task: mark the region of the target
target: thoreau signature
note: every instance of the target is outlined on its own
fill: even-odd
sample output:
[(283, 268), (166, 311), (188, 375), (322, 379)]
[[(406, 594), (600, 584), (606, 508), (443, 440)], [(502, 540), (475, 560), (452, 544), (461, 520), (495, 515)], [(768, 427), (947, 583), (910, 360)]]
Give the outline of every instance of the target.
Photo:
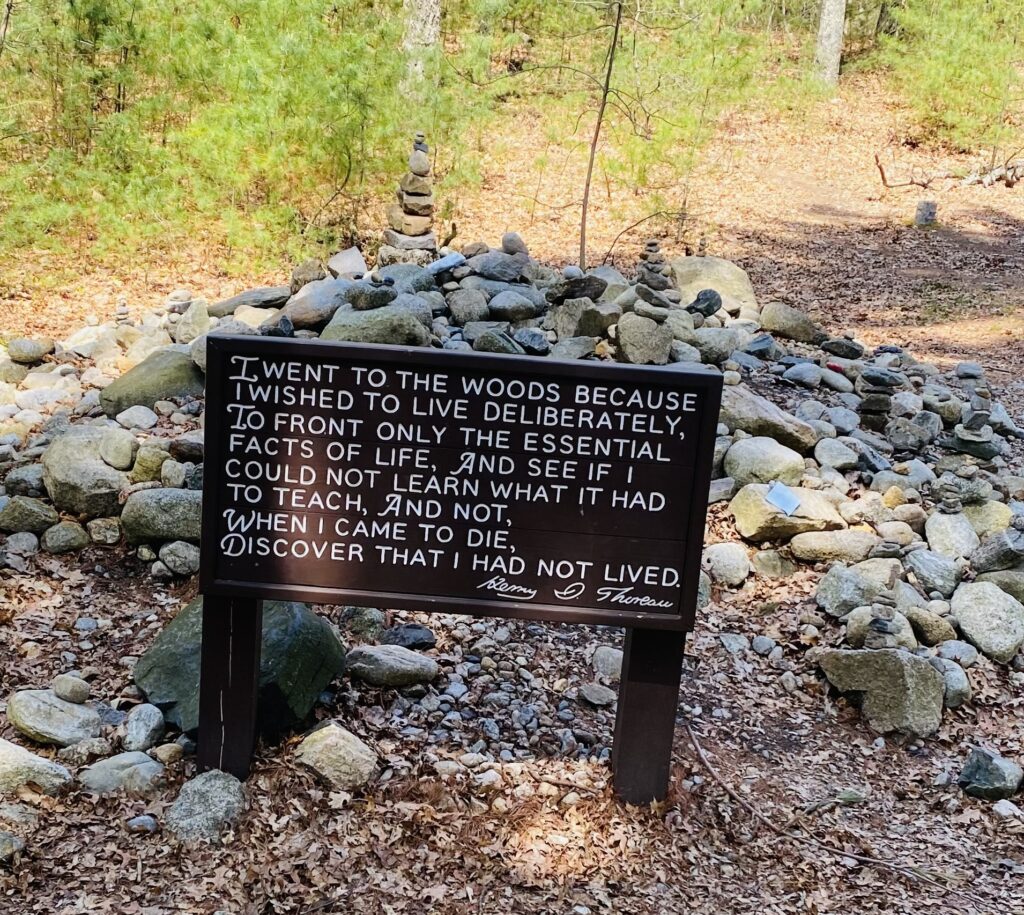
[(647, 607), (654, 607), (670, 609), (675, 605), (670, 601), (658, 600), (645, 595), (637, 595), (632, 593), (634, 589), (630, 587), (619, 588), (603, 587), (597, 589), (597, 598), (599, 602), (608, 602), (617, 604), (636, 605)]
[(495, 596), (511, 600), (529, 600), (535, 597), (537, 593), (537, 589), (511, 583), (501, 576), (495, 576), (477, 586), (478, 590), (482, 589), (492, 592)]

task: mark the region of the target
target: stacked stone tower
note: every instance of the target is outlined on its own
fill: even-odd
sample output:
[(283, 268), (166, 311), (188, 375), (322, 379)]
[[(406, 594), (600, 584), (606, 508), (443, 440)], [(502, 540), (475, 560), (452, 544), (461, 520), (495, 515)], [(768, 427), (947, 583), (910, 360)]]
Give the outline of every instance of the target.
[(389, 226), (384, 233), (384, 242), (378, 254), (378, 266), (385, 266), (392, 263), (428, 263), (436, 257), (437, 243), (432, 230), (434, 203), (430, 161), (424, 132), (417, 132), (414, 138), (413, 149), (409, 159), (409, 170), (401, 179), (397, 192), (397, 202), (389, 207), (387, 215)]

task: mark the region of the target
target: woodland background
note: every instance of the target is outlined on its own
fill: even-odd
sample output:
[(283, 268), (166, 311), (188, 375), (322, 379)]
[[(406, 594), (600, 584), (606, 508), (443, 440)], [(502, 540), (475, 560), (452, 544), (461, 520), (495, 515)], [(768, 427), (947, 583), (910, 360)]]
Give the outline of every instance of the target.
[[(1012, 160), (1024, 144), (1024, 23), (1016, 0), (636, 0), (624, 3), (611, 77), (604, 91), (617, 2), (494, 0), (3, 0), (0, 23), (0, 299), (31, 272), (33, 288), (61, 283), (85, 261), (120, 271), (183, 247), (201, 245), (208, 265), (227, 275), (255, 273), (354, 243), (372, 248), (381, 223), (380, 210), (400, 170), (412, 131), (427, 131), (440, 184), (439, 238), (457, 231), (460, 208), (480, 193), (484, 161), (511, 157), (528, 167), (493, 192), (531, 196), (531, 208), (578, 210), (584, 189), (566, 162), (586, 162), (599, 112), (604, 110), (592, 181), (611, 228), (642, 234), (668, 222), (685, 243), (701, 201), (690, 180), (725, 113), (751, 109), (793, 119), (831, 93), (827, 22), (844, 19), (843, 80), (870, 73), (909, 112), (892, 143), (959, 154), (958, 171), (983, 173)], [(578, 237), (553, 240), (572, 258)], [(757, 174), (736, 173), (720, 180), (757, 182)]]

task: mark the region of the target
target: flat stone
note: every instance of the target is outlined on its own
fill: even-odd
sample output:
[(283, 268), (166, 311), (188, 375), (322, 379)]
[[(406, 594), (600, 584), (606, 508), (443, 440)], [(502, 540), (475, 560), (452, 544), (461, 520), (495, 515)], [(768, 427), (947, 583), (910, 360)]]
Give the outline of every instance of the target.
[(391, 305), (367, 311), (351, 311), (339, 308), (321, 335), (321, 339), (366, 343), (378, 343), (414, 346), (427, 346), (430, 342), (430, 333), (424, 325), (412, 312), (398, 305)]
[(732, 432), (739, 428), (751, 435), (768, 437), (803, 454), (807, 453), (813, 449), (819, 437), (814, 428), (807, 423), (784, 411), (771, 402), (756, 394), (744, 385), (724, 386), (722, 394), (722, 404), (720, 419)]
[(741, 537), (758, 543), (771, 540), (788, 539), (798, 534), (810, 531), (837, 530), (845, 528), (846, 524), (828, 499), (817, 491), (799, 488), (793, 490), (800, 502), (793, 514), (788, 515), (767, 501), (768, 486), (764, 484), (748, 484), (742, 488), (728, 505)]
[(596, 682), (590, 682), (583, 685), (579, 688), (579, 695), (582, 700), (595, 707), (602, 708), (613, 705), (617, 699), (617, 695), (615, 691), (604, 685)]
[(136, 404), (151, 408), (159, 400), (179, 400), (202, 395), (204, 390), (203, 374), (193, 361), (187, 349), (167, 347), (153, 351), (145, 359), (102, 390), (100, 394), (100, 405), (109, 417), (114, 417)]
[(435, 679), (438, 673), (438, 665), (434, 660), (398, 645), (382, 645), (378, 646), (359, 646), (348, 652), (347, 667), (350, 675), (371, 685), (381, 687), (402, 687), (420, 683), (427, 683)]
[(856, 530), (834, 530), (800, 533), (793, 537), (790, 544), (793, 555), (802, 560), (815, 562), (820, 561), (839, 560), (851, 563), (856, 563), (867, 559), (873, 548), (881, 542), (880, 538), (872, 533)]
[(208, 307), (208, 313), (210, 317), (223, 318), (231, 315), (241, 306), (269, 309), (275, 309), (282, 308), (291, 296), (290, 286), (283, 285), (268, 287), (260, 287), (244, 291), (228, 299), (222, 300)]

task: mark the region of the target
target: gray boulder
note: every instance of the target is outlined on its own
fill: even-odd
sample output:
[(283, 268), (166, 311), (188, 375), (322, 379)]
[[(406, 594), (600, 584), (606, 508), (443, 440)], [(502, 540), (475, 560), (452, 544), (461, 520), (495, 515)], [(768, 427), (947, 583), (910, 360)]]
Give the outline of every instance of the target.
[(94, 793), (103, 795), (120, 791), (139, 796), (149, 796), (159, 791), (164, 785), (164, 766), (159, 762), (145, 753), (138, 751), (122, 753), (97, 761), (82, 771), (79, 777), (85, 788)]
[(952, 559), (969, 557), (981, 543), (966, 515), (962, 513), (948, 514), (936, 511), (928, 519), (925, 526), (925, 533), (930, 549), (934, 552)]
[(990, 582), (1020, 602), (1024, 603), (1024, 565), (1010, 569), (987, 572), (977, 575), (977, 581)]
[(125, 502), (121, 518), (124, 534), (129, 544), (136, 544), (155, 541), (199, 540), (201, 527), (201, 491), (166, 488), (140, 490), (132, 493)]
[(835, 563), (819, 582), (815, 598), (817, 605), (832, 617), (841, 618), (857, 608), (870, 605), (886, 588), (883, 584), (846, 567), (841, 563)]
[(43, 469), (41, 464), (34, 463), (30, 464), (24, 464), (12, 468), (4, 479), (4, 487), (9, 496), (20, 495), (34, 497), (38, 497), (45, 494), (45, 488), (43, 482)]
[(433, 659), (398, 645), (381, 645), (377, 646), (358, 646), (350, 651), (347, 658), (347, 667), (350, 675), (371, 685), (381, 687), (402, 687), (432, 681), (438, 674), (438, 665)]
[(295, 329), (319, 329), (328, 323), (338, 310), (347, 300), (347, 291), (354, 284), (349, 279), (323, 279), (305, 284), (288, 301), (280, 314), (291, 321)]
[(58, 513), (50, 506), (38, 499), (25, 496), (15, 496), (4, 503), (0, 501), (0, 531), (11, 533), (29, 532), (37, 535), (41, 534), (59, 521)]
[[(345, 651), (328, 621), (313, 613), (301, 603), (264, 602), (258, 723), (261, 734), (269, 740), (275, 739), (306, 720), (323, 689), (345, 668)], [(140, 659), (134, 670), (135, 682), (149, 702), (161, 709), (167, 722), (187, 733), (193, 733), (198, 726), (198, 695), (203, 598), (197, 598), (186, 606), (164, 630)]]
[(60, 554), (78, 551), (89, 545), (90, 539), (85, 529), (78, 522), (68, 521), (61, 521), (46, 530), (41, 539), (42, 548), (46, 551), (53, 554)]
[(706, 546), (703, 552), (703, 565), (714, 580), (727, 585), (735, 587), (743, 584), (750, 573), (751, 567), (746, 548), (742, 544), (733, 542), (728, 542)]
[(621, 361), (642, 365), (646, 364), (661, 365), (667, 364), (673, 339), (671, 330), (649, 318), (628, 312), (617, 323), (617, 335), (618, 355)]
[(934, 668), (939, 671), (943, 678), (944, 688), (944, 703), (946, 708), (956, 709), (962, 706), (972, 699), (972, 690), (970, 682), (965, 670), (956, 662), (938, 657), (933, 657), (928, 660)]
[(34, 339), (25, 337), (17, 337), (8, 340), (6, 345), (7, 355), (11, 361), (24, 365), (33, 365), (42, 361), (48, 355), (54, 351), (54, 340), (47, 338)]
[(245, 795), (241, 782), (230, 774), (212, 769), (194, 778), (183, 785), (179, 794), (167, 813), (165, 822), (168, 829), (180, 842), (187, 844), (202, 842), (220, 843), (221, 832), (238, 821), (245, 807)]
[(858, 694), (861, 698), (861, 712), (869, 727), (880, 733), (901, 732), (917, 737), (928, 737), (936, 732), (941, 722), (944, 699), (944, 684), (942, 675), (925, 659), (898, 649), (864, 650), (846, 650), (826, 649), (819, 654), (819, 664), (828, 679), (840, 692)]
[(993, 801), (1011, 797), (1019, 790), (1024, 779), (1024, 770), (1016, 763), (991, 750), (975, 747), (971, 752), (958, 780), (958, 784), (968, 795)]
[(481, 291), (477, 289), (465, 289), (461, 288), (450, 293), (446, 299), (451, 315), (451, 323), (457, 326), (462, 326), (468, 323), (487, 320), (490, 312), (487, 296)]
[(951, 600), (952, 613), (959, 622), (963, 636), (987, 656), (1002, 663), (1009, 663), (1024, 643), (1024, 605), (989, 581), (960, 584)]
[(34, 785), (46, 793), (54, 794), (72, 782), (72, 775), (65, 767), (36, 755), (22, 747), (0, 737), (0, 796), (13, 793), (23, 786)]
[(11, 725), (20, 733), (39, 743), (64, 747), (85, 739), (99, 736), (101, 721), (99, 714), (89, 706), (68, 702), (59, 698), (50, 690), (21, 690), (12, 693), (8, 700), (7, 717)]
[(616, 682), (620, 680), (623, 661), (623, 651), (617, 648), (602, 645), (595, 650), (591, 662), (594, 670), (598, 677), (610, 682)]
[(874, 533), (858, 530), (833, 530), (801, 533), (794, 536), (790, 543), (790, 547), (794, 556), (805, 561), (814, 562), (839, 560), (844, 562), (857, 563), (867, 559), (872, 549), (882, 541)]
[(775, 480), (794, 486), (799, 484), (805, 471), (804, 461), (799, 453), (767, 436), (754, 436), (738, 440), (731, 445), (725, 456), (723, 465), (726, 475), (731, 477), (741, 486), (750, 483), (769, 483)]
[(332, 785), (343, 790), (360, 788), (367, 784), (375, 772), (378, 761), (376, 753), (358, 737), (333, 721), (303, 739), (296, 751), (296, 759), (314, 770)]
[[(53, 440), (42, 456), (44, 485), (51, 500), (58, 510), (90, 518), (115, 516), (120, 513), (119, 494), (128, 482), (126, 473), (109, 465), (101, 456), (101, 446), (109, 430), (92, 426), (73, 426)], [(118, 434), (130, 435), (126, 430), (117, 429)]]
[(764, 329), (781, 337), (804, 343), (819, 344), (828, 338), (817, 324), (802, 311), (782, 302), (774, 301), (764, 305), (761, 311), (760, 321)]
[(290, 287), (286, 285), (281, 286), (261, 287), (248, 290), (209, 306), (208, 313), (211, 317), (223, 318), (232, 314), (241, 306), (270, 309), (276, 309), (285, 306), (291, 295)]
[(152, 408), (158, 400), (178, 400), (202, 395), (204, 388), (204, 376), (192, 359), (187, 347), (165, 347), (154, 351), (141, 362), (102, 390), (100, 394), (100, 405), (108, 416), (113, 417), (134, 405), (142, 405)]
[(125, 730), (122, 744), (127, 751), (146, 751), (156, 745), (163, 736), (165, 728), (163, 713), (155, 705), (144, 703), (135, 707), (129, 712), (124, 725)]
[(742, 309), (757, 310), (757, 301), (752, 284), (745, 271), (732, 262), (713, 256), (688, 256), (672, 261), (670, 267), (683, 302), (692, 302), (704, 289), (713, 289), (721, 296), (724, 310), (731, 315), (737, 315)]
[(692, 345), (700, 352), (702, 361), (709, 364), (720, 364), (729, 358), (733, 351), (737, 350), (745, 341), (739, 332), (735, 328), (712, 327), (700, 327), (693, 332), (692, 338), (686, 341)]
[(959, 568), (950, 558), (928, 550), (914, 550), (907, 554), (904, 560), (906, 566), (914, 575), (928, 593), (936, 591), (948, 598), (954, 593), (962, 576)]
[(358, 311), (341, 308), (336, 311), (330, 322), (321, 334), (321, 339), (365, 343), (374, 343), (416, 346), (428, 346), (430, 342), (430, 333), (421, 321), (410, 311), (398, 305), (390, 305), (368, 311)]
[(818, 441), (818, 433), (811, 425), (786, 412), (741, 384), (723, 386), (720, 422), (728, 426), (730, 431), (740, 429), (751, 435), (769, 437), (803, 454), (809, 453)]
[(767, 501), (768, 486), (764, 484), (748, 484), (741, 489), (728, 505), (741, 537), (758, 543), (771, 540), (788, 539), (798, 534), (810, 531), (839, 530), (847, 526), (831, 502), (818, 491), (798, 488), (793, 490), (799, 499), (799, 504), (792, 514), (788, 515)]

